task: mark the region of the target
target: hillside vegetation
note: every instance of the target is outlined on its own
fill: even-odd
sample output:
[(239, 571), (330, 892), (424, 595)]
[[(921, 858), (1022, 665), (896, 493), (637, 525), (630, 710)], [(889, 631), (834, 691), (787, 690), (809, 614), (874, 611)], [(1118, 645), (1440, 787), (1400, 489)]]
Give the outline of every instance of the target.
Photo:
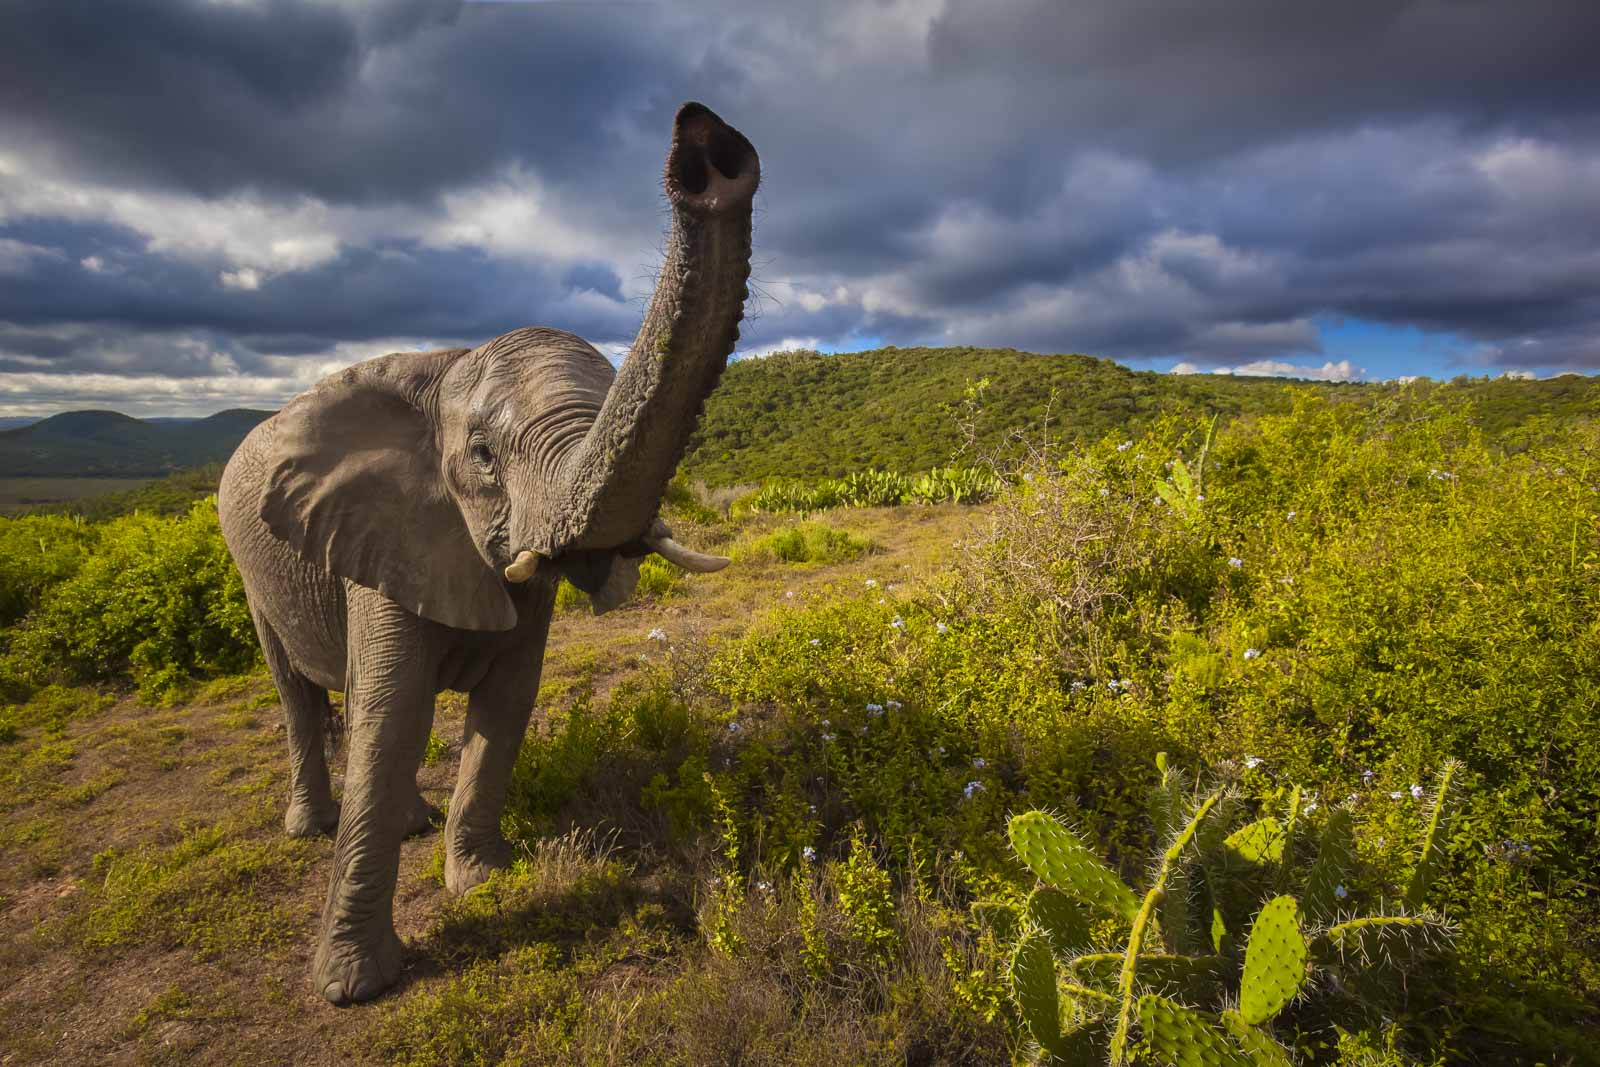
[(39, 477), (161, 477), (176, 470), (225, 461), (248, 432), (271, 412), (231, 409), (197, 421), (151, 422), (109, 411), (77, 411), (60, 414), (20, 428), (0, 431), (0, 478)]
[[(1039, 355), (1006, 349), (892, 348), (834, 356), (802, 351), (734, 362), (710, 398), (681, 470), (713, 486), (745, 484), (771, 478), (839, 477), (873, 465), (913, 473), (946, 464), (963, 448), (982, 456), (1018, 457), (1025, 447), (1099, 440), (1109, 433), (1140, 433), (1164, 414), (1220, 415), (1224, 423), (1237, 416), (1288, 412), (1294, 395), (1310, 394), (1366, 406), (1434, 393), (1471, 403), (1486, 431), (1498, 439), (1539, 418), (1568, 420), (1600, 411), (1600, 379), (1573, 375), (1547, 380), (1461, 379), (1437, 385), (1293, 383), (1277, 379), (1132, 371), (1109, 360), (1079, 355)], [(981, 417), (963, 419), (969, 389), (982, 381)], [(1025, 427), (1026, 442), (1015, 437)]]
[[(1214, 1024), (1204, 1063), (1594, 1064), (1600, 1013), (1600, 717), (1600, 424), (1523, 407), (1507, 414), (1495, 382), (1403, 388), (1274, 386), (1270, 407), (1225, 419), (1152, 409), (1098, 437), (992, 470), (987, 503), (722, 511), (675, 484), (667, 516), (686, 542), (736, 557), (728, 571), (694, 577), (653, 561), (633, 605), (595, 619), (564, 589), (533, 730), (520, 755), (503, 828), (518, 849), (514, 867), (465, 899), (444, 897), (437, 835), (407, 843), (396, 901), (407, 969), (399, 989), (373, 1005), (336, 1013), (304, 981), (333, 845), (281, 837), (285, 758), (237, 574), (222, 547), (210, 498), (177, 515), (0, 519), (0, 973), (0, 1043), (22, 1062), (313, 1060), (401, 1063), (1050, 1063), (1039, 1044), (1075, 1035), (1103, 1050), (1108, 1001), (1128, 1063), (1189, 1062), (1201, 1047), (1172, 1037)], [(465, 702), (443, 696), (421, 781), (430, 801), (447, 798)], [(1023, 992), (1046, 931), (1065, 961), (1054, 1032)], [(1272, 929), (1321, 947), (1313, 963), (1263, 964), (1243, 948), (1269, 901)], [(1007, 819), (1028, 810), (1053, 812), (1057, 852), (1024, 866)], [(1236, 1032), (1219, 1029), (1263, 965), (1296, 980)], [(1106, 907), (1077, 919), (1065, 891), (1076, 878)], [(1184, 972), (1162, 946), (1199, 938)]]

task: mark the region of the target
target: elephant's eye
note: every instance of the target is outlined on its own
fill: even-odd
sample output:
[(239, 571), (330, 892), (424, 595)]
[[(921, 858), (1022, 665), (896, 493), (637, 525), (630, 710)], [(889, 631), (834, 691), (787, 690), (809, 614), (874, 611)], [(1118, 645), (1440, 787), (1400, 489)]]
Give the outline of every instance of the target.
[(493, 454), (483, 442), (473, 442), (469, 448), (469, 453), (474, 462), (482, 469), (487, 471), (492, 469), (494, 460)]

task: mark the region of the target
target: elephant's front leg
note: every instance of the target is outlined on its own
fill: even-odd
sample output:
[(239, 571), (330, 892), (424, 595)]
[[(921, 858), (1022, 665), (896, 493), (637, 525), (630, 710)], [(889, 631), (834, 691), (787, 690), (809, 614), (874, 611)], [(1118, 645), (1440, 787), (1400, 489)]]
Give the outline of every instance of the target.
[(458, 895), (486, 881), (493, 871), (508, 866), (510, 849), (499, 828), (513, 769), (537, 696), (540, 672), (555, 592), (553, 581), (527, 589), (528, 600), (518, 605), (523, 622), (514, 649), (501, 657), (481, 683), (470, 692), (458, 777), (447, 819), (445, 879), (447, 890)]
[(344, 795), (335, 848), (334, 866), (313, 968), (313, 985), (334, 1005), (371, 999), (393, 984), (400, 972), (401, 946), (393, 926), (392, 907), (402, 839), (411, 825), (416, 795), (415, 780), (432, 722), (434, 667), (425, 636), (431, 626), (374, 591), (351, 585), (349, 599), (349, 662), (346, 697), (348, 753)]

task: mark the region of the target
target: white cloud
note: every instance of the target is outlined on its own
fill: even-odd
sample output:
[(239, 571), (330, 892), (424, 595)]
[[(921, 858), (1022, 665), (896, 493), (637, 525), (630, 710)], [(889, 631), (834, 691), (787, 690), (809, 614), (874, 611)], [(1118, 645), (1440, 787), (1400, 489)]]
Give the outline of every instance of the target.
[(740, 348), (737, 352), (735, 358), (744, 359), (759, 359), (777, 352), (800, 350), (816, 350), (822, 342), (822, 338), (814, 337), (786, 337), (781, 340), (750, 349)]
[(1366, 380), (1366, 368), (1354, 366), (1349, 360), (1325, 361), (1320, 367), (1294, 364), (1276, 360), (1258, 360), (1232, 367), (1224, 366), (1206, 368), (1189, 361), (1180, 362), (1170, 369), (1172, 374), (1192, 374), (1209, 373), (1225, 375), (1264, 377), (1277, 377), (1344, 382)]
[(224, 288), (236, 290), (253, 291), (259, 289), (261, 281), (261, 273), (253, 268), (241, 268), (234, 271), (224, 271), (219, 274), (219, 279)]

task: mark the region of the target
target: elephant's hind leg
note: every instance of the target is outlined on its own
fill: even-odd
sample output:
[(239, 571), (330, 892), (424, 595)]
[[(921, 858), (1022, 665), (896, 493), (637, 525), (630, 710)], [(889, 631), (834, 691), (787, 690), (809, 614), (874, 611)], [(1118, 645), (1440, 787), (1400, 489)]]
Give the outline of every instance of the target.
[(325, 733), (331, 712), (327, 691), (297, 672), (292, 665), (281, 641), (264, 618), (257, 613), (254, 618), (268, 668), (279, 694), (285, 713), (290, 759), (290, 779), (289, 802), (285, 817), (285, 830), (292, 838), (332, 834), (338, 824), (339, 809), (333, 799), (325, 751)]

